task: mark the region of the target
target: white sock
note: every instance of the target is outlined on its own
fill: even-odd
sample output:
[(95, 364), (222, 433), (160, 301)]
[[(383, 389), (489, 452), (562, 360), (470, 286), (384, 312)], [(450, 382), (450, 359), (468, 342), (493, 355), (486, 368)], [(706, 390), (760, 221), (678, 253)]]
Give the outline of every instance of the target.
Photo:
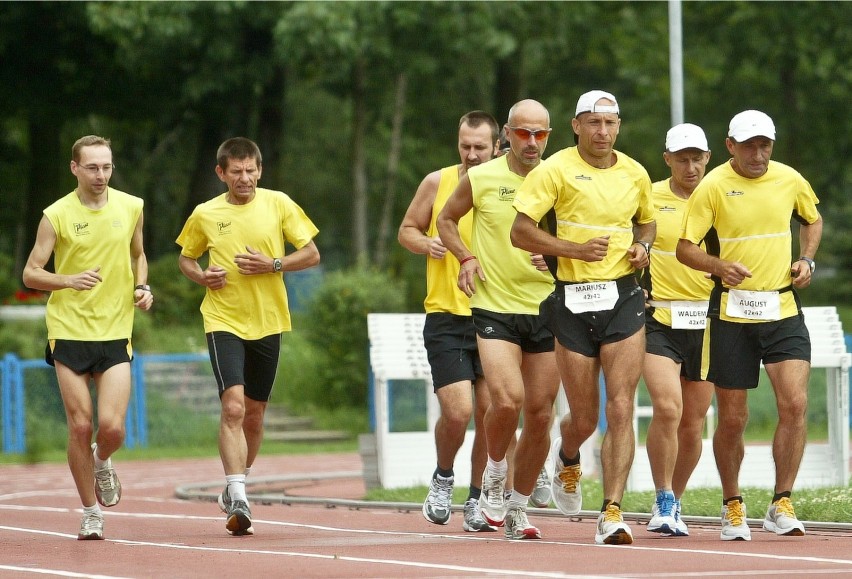
[(245, 481), (246, 477), (245, 474), (238, 474), (236, 475), (226, 475), (226, 479), (230, 496), (232, 501), (240, 500), (248, 502), (245, 489)]
[(505, 478), (507, 474), (508, 470), (508, 465), (507, 461), (505, 457), (499, 461), (494, 461), (489, 455), (488, 459), (487, 468), (495, 475), (500, 476)]
[(94, 465), (95, 469), (101, 469), (107, 467), (111, 465), (110, 459), (103, 460), (99, 457), (97, 451), (98, 447), (96, 443), (93, 451)]
[(514, 489), (512, 492), (511, 496), (507, 501), (511, 503), (516, 503), (523, 506), (527, 505), (529, 499), (529, 495), (525, 495)]
[(95, 505), (89, 507), (83, 506), (83, 511), (84, 515), (101, 515), (102, 517), (102, 512), (97, 502), (96, 501)]

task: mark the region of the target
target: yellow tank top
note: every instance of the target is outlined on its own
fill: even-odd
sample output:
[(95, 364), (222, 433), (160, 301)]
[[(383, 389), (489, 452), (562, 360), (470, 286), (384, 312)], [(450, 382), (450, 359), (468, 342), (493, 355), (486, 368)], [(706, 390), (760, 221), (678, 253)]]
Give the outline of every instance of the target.
[[(424, 307), (426, 313), (436, 313), (441, 312), (467, 316), (471, 316), (469, 299), (457, 286), (460, 267), (458, 260), (448, 251), (442, 259), (434, 259), (427, 256), (426, 278), (427, 290)], [(433, 206), (429, 227), (426, 234), (431, 237), (437, 236), (437, 217), (449, 197), (457, 187), (459, 180), (459, 166), (455, 165), (441, 169), (440, 181)], [(458, 223), (460, 236), (465, 245), (470, 247), (472, 223), (472, 215), (469, 211)]]
[(531, 263), (529, 252), (512, 246), (510, 239), (510, 232), (517, 213), (512, 205), (517, 190), (525, 179), (510, 170), (507, 161), (509, 156), (505, 155), (473, 168), (468, 171), (473, 193), (473, 226), (471, 250), (477, 257), (486, 277), (486, 281), (476, 280), (476, 292), (471, 298), (471, 306), (498, 313), (535, 315), (539, 313), (539, 305), (553, 289), (553, 278), (549, 272), (537, 270)]
[(46, 310), (46, 322), (49, 339), (96, 341), (127, 339), (131, 337), (134, 313), (133, 298), (134, 279), (130, 260), (130, 243), (143, 207), (143, 200), (109, 187), (107, 204), (99, 209), (91, 209), (81, 203), (75, 190), (46, 208), (44, 214), (53, 227), (57, 237), (54, 252), (54, 265), (56, 274), (75, 274), (99, 266), (103, 281), (90, 290), (61, 289), (51, 293)]

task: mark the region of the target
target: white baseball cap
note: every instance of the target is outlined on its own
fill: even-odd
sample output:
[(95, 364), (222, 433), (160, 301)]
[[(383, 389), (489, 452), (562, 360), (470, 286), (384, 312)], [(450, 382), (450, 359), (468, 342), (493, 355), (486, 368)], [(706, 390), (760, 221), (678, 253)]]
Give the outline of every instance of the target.
[(704, 132), (699, 126), (689, 123), (684, 123), (675, 126), (668, 130), (666, 136), (665, 147), (668, 152), (675, 152), (690, 148), (694, 148), (703, 151), (709, 151), (708, 143)]
[(746, 110), (735, 115), (731, 120), (729, 126), (728, 136), (738, 142), (742, 142), (747, 140), (756, 136), (763, 136), (775, 141), (775, 127), (771, 118), (764, 113), (756, 110)]
[[(592, 90), (581, 95), (577, 103), (575, 117), (585, 112), (610, 113), (619, 114), (619, 108), (615, 97), (610, 93), (600, 90)], [(607, 99), (612, 101), (613, 105), (605, 104), (597, 105), (596, 102), (601, 99)]]

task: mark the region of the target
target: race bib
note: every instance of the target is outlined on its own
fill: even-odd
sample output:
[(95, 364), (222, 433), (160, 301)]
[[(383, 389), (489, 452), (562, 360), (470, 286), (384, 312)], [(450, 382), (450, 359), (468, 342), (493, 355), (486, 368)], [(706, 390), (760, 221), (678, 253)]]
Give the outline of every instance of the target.
[(611, 310), (615, 305), (618, 299), (618, 289), (615, 281), (607, 282), (593, 282), (570, 285), (565, 285), (565, 305), (571, 312), (576, 314), (593, 311), (602, 311)]
[(706, 318), (709, 305), (709, 301), (671, 301), (671, 327), (674, 329), (702, 329), (706, 328)]
[(781, 312), (780, 295), (778, 291), (752, 291), (729, 289), (728, 294), (726, 312), (727, 316), (737, 318), (767, 321), (779, 320)]

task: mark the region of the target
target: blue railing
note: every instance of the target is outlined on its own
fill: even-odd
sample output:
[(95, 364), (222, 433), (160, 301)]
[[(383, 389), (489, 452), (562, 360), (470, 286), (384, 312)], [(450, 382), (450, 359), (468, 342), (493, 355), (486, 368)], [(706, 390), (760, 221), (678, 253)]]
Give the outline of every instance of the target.
[[(2, 420), (2, 453), (21, 454), (26, 451), (26, 426), (24, 388), (25, 371), (29, 369), (52, 369), (44, 360), (22, 360), (10, 352), (0, 359), (0, 416)], [(129, 448), (148, 446), (148, 424), (146, 398), (145, 368), (148, 363), (178, 363), (201, 362), (208, 360), (207, 354), (152, 354), (150, 355), (136, 355), (131, 365), (132, 390), (126, 417), (126, 429), (125, 446)]]

